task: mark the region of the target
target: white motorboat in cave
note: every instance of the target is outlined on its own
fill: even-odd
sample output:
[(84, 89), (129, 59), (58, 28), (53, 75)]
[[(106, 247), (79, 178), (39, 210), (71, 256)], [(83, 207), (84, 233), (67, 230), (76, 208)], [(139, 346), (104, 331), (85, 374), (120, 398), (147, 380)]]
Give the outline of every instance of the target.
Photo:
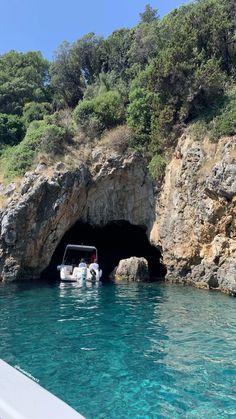
[(65, 250), (62, 262), (63, 263), (56, 268), (60, 271), (60, 277), (61, 281), (66, 282), (79, 282), (83, 283), (84, 281), (93, 282), (99, 282), (102, 275), (102, 271), (99, 267), (97, 263), (98, 257), (98, 253), (96, 247), (91, 246), (68, 244)]

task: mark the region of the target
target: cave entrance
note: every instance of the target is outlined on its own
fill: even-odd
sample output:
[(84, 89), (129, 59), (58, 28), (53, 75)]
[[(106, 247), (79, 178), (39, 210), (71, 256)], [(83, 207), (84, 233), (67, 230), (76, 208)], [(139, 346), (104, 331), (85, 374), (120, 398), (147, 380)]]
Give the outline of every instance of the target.
[[(103, 281), (107, 281), (109, 275), (118, 263), (120, 259), (128, 258), (132, 256), (143, 257), (147, 259), (152, 280), (164, 278), (166, 271), (165, 267), (160, 261), (161, 255), (160, 251), (149, 243), (146, 233), (145, 228), (133, 225), (125, 221), (114, 221), (102, 227), (94, 226), (87, 223), (78, 222), (68, 231), (65, 234), (55, 251), (53, 255), (49, 266), (42, 274), (43, 278), (55, 277), (56, 267), (61, 264), (65, 248), (67, 244), (81, 244), (95, 246), (98, 251), (99, 264), (103, 271)], [(57, 278), (59, 280), (59, 273)]]

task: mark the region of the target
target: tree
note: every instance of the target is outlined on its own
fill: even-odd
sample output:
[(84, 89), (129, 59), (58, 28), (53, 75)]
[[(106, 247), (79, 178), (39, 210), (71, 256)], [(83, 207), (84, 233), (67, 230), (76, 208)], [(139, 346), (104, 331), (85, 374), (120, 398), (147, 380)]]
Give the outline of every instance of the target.
[(65, 106), (74, 107), (77, 105), (78, 101), (82, 99), (85, 87), (85, 83), (83, 75), (81, 69), (81, 63), (77, 59), (76, 55), (72, 47), (68, 42), (64, 42), (59, 48), (56, 53), (55, 59), (50, 69), (51, 79), (51, 85), (53, 90), (54, 96), (54, 102), (58, 108)]
[(105, 58), (103, 65), (104, 72), (109, 72), (114, 71), (118, 78), (122, 77), (121, 78), (126, 82), (127, 82), (129, 78), (127, 70), (129, 66), (129, 51), (132, 40), (133, 35), (133, 31), (126, 29), (119, 29), (121, 30), (114, 31), (108, 38), (104, 43), (103, 50), (103, 54)]
[(81, 71), (85, 80), (85, 84), (91, 84), (95, 82), (96, 78), (102, 70), (102, 54), (99, 54), (104, 41), (102, 37), (98, 37), (92, 32), (87, 34), (77, 41), (74, 44), (72, 48), (72, 53), (76, 58), (77, 61), (80, 65)]
[(23, 110), (24, 105), (28, 102), (35, 101), (40, 102), (50, 100), (49, 77), (48, 72), (49, 68), (49, 64), (42, 56), (40, 52), (32, 52), (22, 53), (14, 51), (11, 51), (0, 56), (0, 112), (10, 114), (16, 114), (21, 115)]
[(153, 102), (156, 95), (148, 88), (149, 76), (149, 69), (147, 69), (140, 73), (136, 79), (132, 82), (130, 92), (129, 98), (130, 102), (127, 111), (127, 120), (128, 126), (132, 129), (136, 136), (136, 145), (143, 147), (147, 146), (149, 142), (150, 138), (152, 124), (153, 112)]
[(139, 72), (143, 70), (150, 60), (154, 58), (157, 54), (158, 49), (159, 27), (159, 21), (155, 20), (150, 23), (142, 22), (137, 25), (134, 30), (133, 39), (130, 45), (129, 54), (129, 66), (131, 67), (131, 71), (132, 76), (136, 76)]
[(54, 92), (55, 103), (59, 107), (68, 106), (74, 108), (83, 97), (84, 92), (87, 86), (95, 82), (99, 74), (102, 70), (102, 52), (103, 38), (99, 37), (96, 37), (94, 33), (88, 33), (71, 45), (69, 43), (65, 42), (61, 45), (56, 53), (55, 59), (51, 67), (52, 85)]
[(159, 142), (161, 138), (173, 142), (173, 132), (178, 132), (182, 124), (188, 122), (214, 104), (224, 92), (225, 76), (230, 70), (229, 63), (225, 57), (225, 44), (228, 38), (224, 39), (229, 23), (229, 19), (222, 4), (217, 0), (201, 0), (195, 3), (177, 9), (162, 19), (159, 26), (158, 53), (150, 66), (149, 79), (149, 86), (156, 94), (156, 98), (153, 104), (152, 115), (152, 138)]
[(140, 13), (141, 22), (148, 23), (150, 23), (159, 18), (158, 11), (157, 9), (153, 9), (150, 5), (151, 4), (147, 4), (145, 7), (144, 12)]

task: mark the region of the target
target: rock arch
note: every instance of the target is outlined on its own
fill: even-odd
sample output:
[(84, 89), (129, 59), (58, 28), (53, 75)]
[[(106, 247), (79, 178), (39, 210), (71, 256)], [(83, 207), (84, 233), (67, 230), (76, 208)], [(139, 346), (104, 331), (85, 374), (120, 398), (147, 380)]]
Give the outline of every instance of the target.
[(18, 191), (14, 194), (8, 207), (1, 215), (1, 230), (0, 251), (2, 255), (0, 265), (0, 275), (3, 280), (13, 280), (21, 278), (37, 278), (48, 265), (55, 250), (66, 232), (78, 221), (101, 227), (116, 220), (123, 220), (132, 224), (144, 227), (149, 235), (154, 219), (154, 194), (152, 182), (147, 174), (146, 162), (139, 154), (133, 153), (123, 156), (113, 153), (105, 154), (102, 150), (94, 152), (92, 163), (88, 164), (81, 163), (77, 169), (71, 169), (64, 167), (46, 174), (28, 173), (25, 177)]
[(59, 279), (59, 272), (57, 276), (57, 266), (61, 263), (64, 253), (65, 248), (68, 243), (74, 244), (94, 245), (98, 250), (99, 263), (103, 271), (103, 281), (109, 280), (109, 275), (118, 264), (120, 260), (134, 256), (141, 257), (145, 257), (148, 262), (151, 279), (163, 278), (165, 274), (164, 266), (160, 262), (161, 255), (159, 249), (151, 245), (146, 234), (146, 229), (142, 226), (137, 226), (122, 220), (118, 220), (109, 223), (103, 226), (97, 226), (87, 223), (77, 222), (70, 230), (66, 232), (64, 236), (54, 252), (50, 264), (42, 274), (42, 278), (50, 279), (54, 278)]

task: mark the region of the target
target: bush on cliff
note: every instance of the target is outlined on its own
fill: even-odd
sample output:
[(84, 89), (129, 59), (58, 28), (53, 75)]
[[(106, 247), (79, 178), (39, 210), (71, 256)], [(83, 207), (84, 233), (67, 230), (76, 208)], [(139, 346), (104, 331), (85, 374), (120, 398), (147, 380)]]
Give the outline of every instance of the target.
[(100, 141), (100, 144), (106, 146), (104, 147), (109, 147), (110, 150), (113, 150), (118, 152), (122, 154), (130, 147), (132, 146), (134, 137), (133, 133), (127, 126), (123, 125), (124, 126), (119, 126), (107, 131)]
[(212, 107), (204, 113), (193, 123), (191, 127), (191, 131), (194, 136), (197, 140), (202, 140), (205, 136), (209, 137), (211, 141), (216, 142), (220, 137), (225, 136), (232, 136), (236, 134), (236, 88), (234, 87), (227, 90), (225, 95)]
[(25, 132), (25, 129), (22, 121), (21, 118), (16, 115), (1, 114), (0, 112), (0, 146), (5, 145), (9, 145), (11, 146), (16, 144), (20, 142), (24, 136)]
[(47, 115), (51, 113), (52, 113), (52, 106), (50, 103), (46, 102), (39, 103), (35, 102), (30, 102), (24, 105), (23, 114), (22, 120), (27, 128), (31, 122), (37, 120), (41, 120)]
[(163, 156), (159, 155), (154, 155), (151, 160), (148, 166), (149, 172), (151, 176), (154, 180), (160, 180), (163, 178), (165, 171), (166, 164), (166, 160)]
[(23, 141), (19, 144), (13, 147), (9, 147), (2, 151), (1, 163), (5, 177), (11, 178), (17, 176), (22, 176), (25, 172), (31, 168), (38, 153), (45, 153), (52, 156), (63, 155), (65, 144), (68, 140), (68, 133), (65, 128), (57, 126), (52, 124), (48, 124), (44, 121), (33, 121), (30, 125)]
[(220, 114), (216, 116), (213, 120), (210, 125), (211, 131), (211, 136), (210, 134), (211, 139), (218, 139), (223, 136), (231, 136), (236, 134), (236, 89), (234, 89), (234, 92), (227, 97), (225, 101), (225, 105), (222, 108)]
[(102, 133), (105, 129), (109, 129), (123, 122), (124, 118), (124, 108), (122, 99), (120, 94), (116, 91), (109, 91), (104, 93), (93, 99), (84, 100), (80, 102), (74, 111), (74, 116), (75, 120), (78, 124), (90, 138), (100, 137)]

